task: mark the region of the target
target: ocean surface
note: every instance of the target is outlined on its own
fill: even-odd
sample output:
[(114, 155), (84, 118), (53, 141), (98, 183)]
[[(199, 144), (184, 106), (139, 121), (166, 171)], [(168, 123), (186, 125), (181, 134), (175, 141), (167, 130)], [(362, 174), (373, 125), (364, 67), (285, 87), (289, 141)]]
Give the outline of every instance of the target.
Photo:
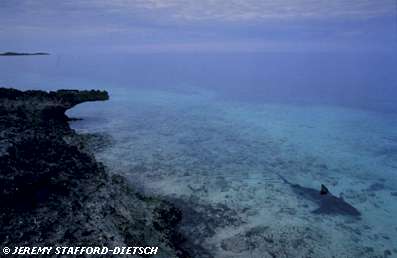
[[(216, 257), (397, 257), (397, 84), (397, 57), (386, 54), (341, 53), (329, 54), (286, 53), (270, 54), (144, 54), (140, 55), (80, 54), (65, 53), (48, 56), (0, 57), (0, 85), (24, 89), (40, 89), (51, 90), (64, 88), (87, 89), (104, 89), (110, 92), (110, 101), (81, 104), (69, 111), (68, 115), (84, 119), (71, 124), (80, 133), (99, 133), (110, 137), (109, 145), (97, 151), (96, 157), (108, 167), (110, 172), (124, 175), (142, 192), (192, 204), (196, 207), (203, 207), (201, 221), (195, 221), (183, 228)], [(280, 175), (292, 183), (319, 190), (322, 183), (333, 193), (360, 211), (360, 218), (337, 214), (315, 214), (316, 203), (294, 192), (291, 186), (280, 180)]]

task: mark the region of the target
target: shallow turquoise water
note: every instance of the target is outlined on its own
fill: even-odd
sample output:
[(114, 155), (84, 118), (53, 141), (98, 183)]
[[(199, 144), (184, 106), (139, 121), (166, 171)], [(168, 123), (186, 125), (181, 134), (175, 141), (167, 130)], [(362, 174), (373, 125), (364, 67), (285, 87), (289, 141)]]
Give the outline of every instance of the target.
[[(217, 257), (268, 257), (276, 250), (284, 250), (278, 257), (354, 257), (397, 256), (397, 224), (395, 218), (397, 211), (397, 113), (330, 103), (265, 100), (259, 101), (232, 98), (223, 91), (186, 84), (166, 87), (131, 87), (124, 82), (102, 80), (93, 75), (92, 71), (85, 76), (63, 76), (62, 71), (54, 72), (35, 70), (29, 66), (23, 76), (10, 68), (0, 83), (10, 85), (13, 81), (19, 88), (101, 88), (110, 90), (111, 101), (83, 104), (69, 111), (69, 115), (85, 119), (71, 124), (79, 132), (110, 134), (113, 143), (96, 154), (97, 158), (105, 164), (111, 172), (126, 175), (137, 188), (146, 193), (189, 201), (202, 205), (224, 205), (236, 213), (220, 214), (226, 220), (235, 215), (239, 222), (213, 226), (213, 233), (196, 238), (199, 243), (209, 249)], [(361, 221), (344, 216), (312, 214), (317, 205), (294, 194), (290, 187), (278, 179), (279, 173), (292, 182), (316, 189), (324, 183), (335, 196), (341, 196), (362, 213)], [(193, 225), (189, 230), (194, 234), (196, 230)]]
[[(218, 228), (211, 238), (202, 240), (205, 245), (210, 245), (219, 257), (246, 257), (248, 250), (225, 250), (219, 246), (235, 239), (242, 232), (265, 225), (270, 226), (275, 239), (284, 238), (287, 233), (292, 240), (304, 234), (310, 235), (305, 250), (312, 250), (316, 257), (365, 257), (396, 248), (397, 226), (394, 216), (397, 212), (396, 197), (391, 194), (396, 192), (397, 144), (396, 139), (397, 117), (393, 114), (384, 114), (348, 108), (327, 106), (305, 106), (282, 104), (253, 104), (217, 101), (216, 93), (191, 89), (191, 93), (185, 93), (142, 90), (115, 92), (108, 103), (82, 104), (69, 114), (85, 118), (82, 122), (77, 122), (72, 125), (82, 132), (103, 132), (111, 134), (114, 140), (114, 145), (97, 155), (113, 172), (124, 174), (145, 192), (189, 200), (193, 196), (201, 202), (215, 204), (222, 203), (236, 211), (244, 221), (242, 225)], [(362, 218), (359, 222), (343, 216), (315, 215), (310, 212), (317, 207), (312, 203), (298, 197), (278, 179), (277, 174), (282, 174), (291, 181), (309, 187), (319, 189), (320, 184), (325, 184), (335, 196), (342, 196), (362, 213)], [(268, 248), (259, 241), (254, 251), (250, 251), (254, 257), (261, 257), (261, 248)], [(288, 255), (297, 255), (294, 250), (285, 245)], [(374, 252), (363, 253), (364, 248), (373, 248)], [(301, 233), (301, 228), (309, 228), (309, 232)], [(324, 235), (324, 238), (313, 238), (317, 234)]]

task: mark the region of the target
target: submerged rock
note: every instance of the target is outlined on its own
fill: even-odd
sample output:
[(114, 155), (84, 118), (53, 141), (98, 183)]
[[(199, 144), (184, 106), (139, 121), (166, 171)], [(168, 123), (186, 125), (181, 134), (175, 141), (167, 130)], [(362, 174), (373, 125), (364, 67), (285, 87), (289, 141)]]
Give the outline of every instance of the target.
[(374, 183), (369, 186), (367, 190), (367, 191), (371, 191), (374, 192), (384, 190), (386, 188), (384, 184), (382, 183), (377, 183), (379, 182), (375, 183)]
[(226, 251), (230, 252), (235, 255), (230, 257), (264, 257), (268, 258), (281, 257), (322, 257), (318, 245), (323, 246), (323, 243), (328, 240), (325, 240), (319, 230), (315, 230), (308, 227), (300, 226), (290, 226), (285, 225), (285, 226), (275, 228), (270, 226), (256, 226), (223, 240), (221, 244), (221, 248)]

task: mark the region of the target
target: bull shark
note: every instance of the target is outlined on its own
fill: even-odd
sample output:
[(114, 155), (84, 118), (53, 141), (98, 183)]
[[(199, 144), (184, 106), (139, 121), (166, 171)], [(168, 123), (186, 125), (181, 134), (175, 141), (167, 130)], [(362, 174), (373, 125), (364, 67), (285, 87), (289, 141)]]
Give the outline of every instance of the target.
[(280, 175), (278, 175), (284, 183), (288, 184), (297, 195), (316, 203), (319, 207), (311, 212), (315, 214), (342, 215), (358, 218), (361, 216), (361, 213), (354, 207), (348, 203), (341, 197), (337, 197), (330, 193), (325, 185), (321, 185), (321, 191), (317, 190), (292, 183)]

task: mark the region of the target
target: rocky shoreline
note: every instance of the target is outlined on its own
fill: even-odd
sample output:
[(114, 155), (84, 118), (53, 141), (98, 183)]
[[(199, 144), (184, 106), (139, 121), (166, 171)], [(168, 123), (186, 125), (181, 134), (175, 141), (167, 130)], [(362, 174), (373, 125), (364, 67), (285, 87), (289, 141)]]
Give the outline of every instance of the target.
[(159, 251), (156, 257), (190, 257), (188, 253), (181, 248), (185, 239), (177, 230), (177, 226), (181, 219), (181, 211), (166, 201), (156, 198), (143, 196), (135, 191), (123, 177), (109, 174), (103, 165), (96, 161), (84, 138), (77, 134), (69, 126), (65, 111), (78, 104), (88, 101), (100, 101), (109, 99), (108, 93), (104, 91), (89, 91), (61, 90), (53, 92), (35, 91), (23, 91), (7, 88), (0, 88), (0, 183), (2, 187), (0, 195), (0, 245), (10, 247), (23, 246), (159, 246)]

